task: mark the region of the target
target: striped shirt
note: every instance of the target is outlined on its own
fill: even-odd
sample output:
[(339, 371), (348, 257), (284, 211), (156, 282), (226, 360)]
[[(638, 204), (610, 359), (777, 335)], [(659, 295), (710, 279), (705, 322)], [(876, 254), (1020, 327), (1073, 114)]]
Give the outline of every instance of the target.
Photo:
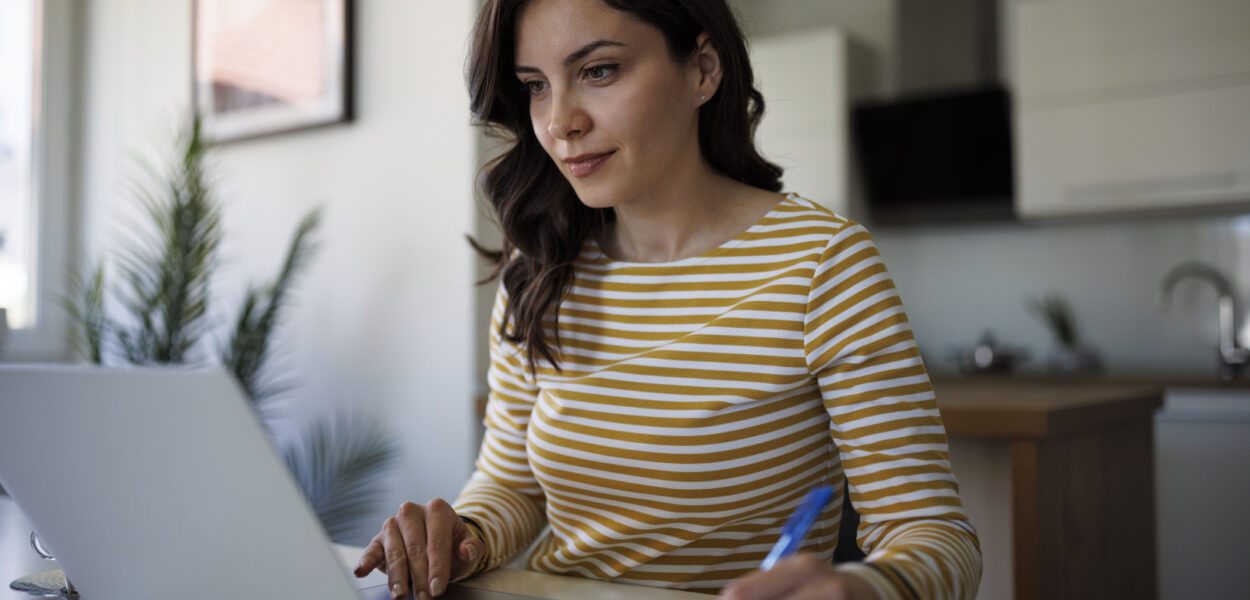
[(861, 519), (856, 541), (868, 555), (864, 564), (841, 565), (865, 577), (884, 598), (973, 598), (979, 582), (981, 561), (976, 533), (964, 514), (949, 461), (946, 437), (930, 384), (898, 295), (868, 232), (862, 226), (791, 194), (740, 236), (702, 255), (667, 263), (631, 263), (612, 260), (589, 240), (576, 265), (572, 288), (559, 307), (560, 372), (543, 362), (531, 374), (524, 349), (497, 334), (507, 297), (501, 288), (493, 314), (486, 431), (475, 472), (454, 506), (478, 525), (488, 551), (480, 569), (495, 568), (529, 546), (529, 569), (631, 583), (713, 592), (757, 567), (780, 536), (783, 523), (809, 490), (820, 483), (839, 490), (809, 534), (802, 550), (831, 558), (837, 541), (843, 498), (848, 494)]

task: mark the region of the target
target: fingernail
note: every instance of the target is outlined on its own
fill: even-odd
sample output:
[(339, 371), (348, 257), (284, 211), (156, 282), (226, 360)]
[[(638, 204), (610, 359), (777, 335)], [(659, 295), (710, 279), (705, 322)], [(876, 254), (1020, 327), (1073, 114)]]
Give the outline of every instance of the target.
[(469, 545), (467, 550), (470, 563), (475, 563), (478, 559), (478, 550), (475, 545)]
[(394, 583), (391, 589), (392, 593), (392, 598), (397, 600), (404, 597), (406, 595), (403, 593), (402, 586), (398, 583)]
[(440, 578), (433, 578), (430, 582), (430, 592), (432, 596), (439, 596), (445, 591), (446, 585)]
[(417, 593), (416, 596), (417, 600), (432, 600), (429, 594), (423, 590)]

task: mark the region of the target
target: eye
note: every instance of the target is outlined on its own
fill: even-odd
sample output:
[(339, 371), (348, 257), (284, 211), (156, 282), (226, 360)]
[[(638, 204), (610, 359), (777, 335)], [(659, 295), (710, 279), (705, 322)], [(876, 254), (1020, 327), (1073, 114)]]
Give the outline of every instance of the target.
[(599, 82), (607, 79), (614, 75), (620, 67), (616, 64), (600, 64), (587, 67), (582, 71), (585, 78), (593, 82)]
[(539, 80), (522, 81), (523, 88), (532, 96), (539, 96), (545, 91), (547, 84), (546, 82)]

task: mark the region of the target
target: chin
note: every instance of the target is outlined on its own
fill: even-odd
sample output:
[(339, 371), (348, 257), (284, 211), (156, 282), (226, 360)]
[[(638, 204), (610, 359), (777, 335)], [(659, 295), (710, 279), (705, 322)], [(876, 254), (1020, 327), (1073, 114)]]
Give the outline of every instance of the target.
[(599, 209), (606, 209), (613, 208), (619, 204), (619, 202), (608, 201), (598, 198), (593, 197), (589, 198), (585, 196), (579, 195), (579, 199), (581, 200), (582, 204), (590, 208)]
[(614, 208), (622, 203), (622, 195), (603, 190), (587, 189), (593, 186), (581, 186), (573, 185), (573, 188), (580, 201), (586, 206), (591, 208), (600, 209)]

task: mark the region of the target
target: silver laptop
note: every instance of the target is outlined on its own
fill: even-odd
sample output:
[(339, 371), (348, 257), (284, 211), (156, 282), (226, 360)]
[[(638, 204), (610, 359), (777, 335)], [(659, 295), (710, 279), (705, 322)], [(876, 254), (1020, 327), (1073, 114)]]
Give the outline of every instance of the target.
[[(101, 368), (97, 367), (0, 365), (0, 485), (13, 497), (85, 600), (176, 597), (188, 600), (267, 598), (389, 599), (384, 578), (372, 577), (367, 588), (349, 573), (232, 377), (220, 370)], [(516, 595), (488, 593), (455, 585), (447, 597), (520, 598)]]

